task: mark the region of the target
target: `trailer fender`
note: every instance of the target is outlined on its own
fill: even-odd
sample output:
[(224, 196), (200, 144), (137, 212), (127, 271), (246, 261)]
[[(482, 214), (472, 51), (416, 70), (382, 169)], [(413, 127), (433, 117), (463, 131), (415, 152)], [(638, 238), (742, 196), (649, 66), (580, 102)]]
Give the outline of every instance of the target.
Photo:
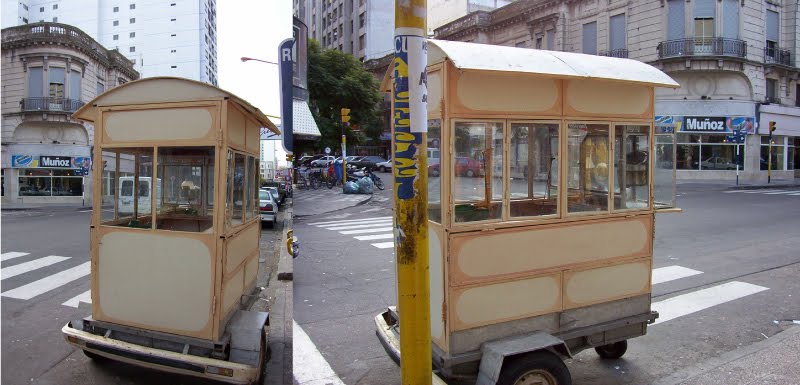
[(482, 353), (476, 385), (495, 385), (499, 378), (506, 357), (510, 357), (535, 351), (544, 349), (551, 350), (560, 355), (572, 358), (571, 352), (564, 341), (545, 332), (538, 331), (531, 334), (523, 335), (485, 343), (481, 346)]

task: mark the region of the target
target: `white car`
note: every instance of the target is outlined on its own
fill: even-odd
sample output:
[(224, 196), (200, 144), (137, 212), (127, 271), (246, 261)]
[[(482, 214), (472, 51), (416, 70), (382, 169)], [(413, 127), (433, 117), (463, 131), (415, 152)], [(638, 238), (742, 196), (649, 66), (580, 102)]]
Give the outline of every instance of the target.
[(272, 195), (268, 190), (262, 189), (259, 192), (259, 208), (262, 225), (265, 222), (270, 224), (273, 228), (277, 223), (278, 205)]
[(311, 167), (325, 167), (335, 160), (335, 157), (333, 156), (328, 155), (313, 161), (310, 164)]
[(388, 160), (384, 162), (380, 162), (376, 163), (376, 168), (383, 172), (391, 171), (392, 167), (392, 160), (390, 157)]

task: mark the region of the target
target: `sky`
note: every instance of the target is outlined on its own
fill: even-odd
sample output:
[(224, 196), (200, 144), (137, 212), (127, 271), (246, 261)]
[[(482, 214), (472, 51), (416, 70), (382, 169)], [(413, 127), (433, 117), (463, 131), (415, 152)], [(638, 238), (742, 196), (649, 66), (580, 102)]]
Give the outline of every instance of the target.
[[(254, 61), (241, 62), (241, 57), (249, 57), (278, 63), (278, 46), (284, 40), (292, 37), (292, 0), (226, 0), (217, 2), (217, 54), (219, 87), (230, 92), (247, 101), (258, 108), (276, 124), (280, 124), (280, 112), (279, 73), (277, 65)], [(285, 162), (285, 154), (278, 143), (277, 158)], [(272, 151), (268, 150), (265, 160), (270, 160)]]

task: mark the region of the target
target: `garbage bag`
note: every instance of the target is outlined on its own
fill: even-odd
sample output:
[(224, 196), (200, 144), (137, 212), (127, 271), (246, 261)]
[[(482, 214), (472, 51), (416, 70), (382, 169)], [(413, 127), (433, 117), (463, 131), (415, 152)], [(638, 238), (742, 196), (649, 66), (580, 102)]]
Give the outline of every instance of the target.
[(359, 193), (364, 194), (373, 194), (374, 184), (372, 181), (369, 177), (364, 177), (358, 180), (358, 187)]
[(359, 193), (359, 186), (356, 182), (350, 181), (349, 181), (345, 184), (344, 189), (344, 193), (347, 194), (355, 194)]

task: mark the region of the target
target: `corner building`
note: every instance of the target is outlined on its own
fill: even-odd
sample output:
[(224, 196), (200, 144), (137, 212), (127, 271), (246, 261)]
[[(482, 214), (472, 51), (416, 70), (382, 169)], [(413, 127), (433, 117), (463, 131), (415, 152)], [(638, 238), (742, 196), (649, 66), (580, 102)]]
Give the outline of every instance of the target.
[[(682, 85), (676, 90), (657, 89), (655, 132), (675, 132), (677, 176), (680, 179), (735, 180), (738, 166), (741, 181), (765, 181), (771, 160), (772, 179), (792, 179), (800, 177), (800, 70), (795, 57), (800, 47), (800, 22), (797, 2), (722, 0), (602, 0), (519, 0), (497, 10), (474, 12), (436, 29), (434, 38), (529, 48), (554, 50), (628, 58), (645, 62), (662, 70)], [(769, 135), (769, 122), (775, 122), (776, 130)]]

